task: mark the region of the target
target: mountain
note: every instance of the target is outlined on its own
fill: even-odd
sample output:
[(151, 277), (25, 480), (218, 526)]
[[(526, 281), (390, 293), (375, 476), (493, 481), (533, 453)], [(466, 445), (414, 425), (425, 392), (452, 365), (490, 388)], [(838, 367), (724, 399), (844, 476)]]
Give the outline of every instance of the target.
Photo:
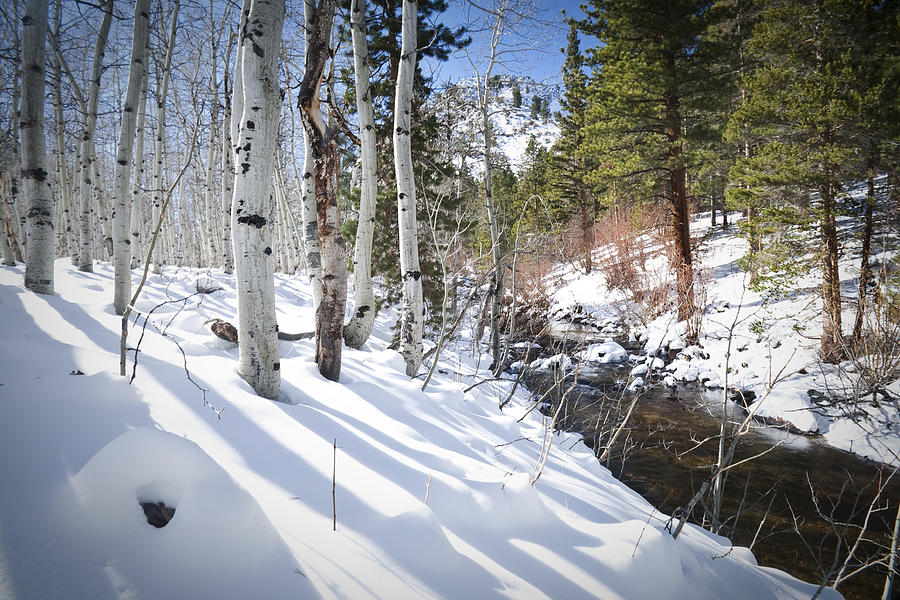
[[(493, 130), (495, 145), (500, 154), (494, 159), (500, 163), (506, 162), (517, 174), (523, 168), (526, 147), (532, 136), (543, 147), (550, 148), (561, 132), (550, 109), (558, 106), (558, 88), (534, 81), (530, 76), (511, 77), (492, 77), (489, 117)], [(482, 117), (478, 105), (478, 84), (476, 78), (467, 78), (453, 84), (436, 94), (432, 109), (451, 127), (447, 135), (455, 152), (465, 157), (465, 167), (474, 175), (478, 176), (483, 173), (483, 150)], [(519, 102), (514, 102), (519, 95)]]

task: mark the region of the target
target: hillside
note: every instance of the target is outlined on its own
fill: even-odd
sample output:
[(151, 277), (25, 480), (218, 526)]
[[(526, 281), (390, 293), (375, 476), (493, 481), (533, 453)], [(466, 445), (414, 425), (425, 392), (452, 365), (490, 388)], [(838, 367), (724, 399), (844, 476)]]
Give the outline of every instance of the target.
[[(492, 90), (493, 99), (489, 108), (489, 116), (493, 129), (494, 140), (501, 157), (500, 161), (506, 161), (514, 172), (519, 173), (524, 166), (526, 150), (530, 139), (545, 148), (550, 148), (559, 135), (559, 126), (555, 123), (550, 109), (558, 99), (556, 87), (541, 84), (526, 76), (524, 77), (499, 79)], [(481, 117), (477, 109), (477, 84), (474, 78), (461, 80), (439, 93), (434, 100), (435, 109), (450, 116), (448, 121), (455, 124), (451, 134), (457, 147), (467, 157), (467, 168), (476, 176), (483, 174), (483, 143)], [(515, 106), (513, 90), (515, 84), (520, 91), (520, 104)], [(538, 111), (531, 108), (536, 103), (543, 107)]]
[[(387, 346), (394, 312), (382, 311), (374, 338), (360, 351), (346, 350), (341, 383), (327, 382), (317, 373), (311, 341), (281, 342), (283, 390), (277, 402), (259, 399), (236, 374), (237, 347), (211, 335), (206, 322), (214, 317), (233, 319), (236, 309), (233, 279), (214, 270), (169, 269), (150, 280), (138, 307), (151, 321), (133, 325), (129, 345), (141, 344), (133, 384), (117, 375), (120, 320), (111, 310), (112, 269), (102, 262), (94, 274), (80, 273), (62, 259), (55, 261), (58, 296), (39, 296), (23, 289), (23, 267), (0, 268), (3, 378), (0, 387), (0, 469), (5, 476), (0, 497), (0, 596), (7, 598), (492, 598), (808, 598), (815, 588), (777, 570), (759, 567), (750, 552), (689, 524), (677, 542), (666, 532), (670, 520), (610, 475), (573, 433), (549, 433), (539, 411), (526, 412), (531, 402), (521, 387), (504, 412), (496, 407), (510, 383), (489, 383), (463, 391), (481, 377), (467, 351), (446, 352), (427, 392), (404, 376), (402, 358)], [(312, 324), (309, 289), (299, 278), (277, 276), (278, 321), (284, 331), (307, 330)], [(139, 502), (175, 508), (173, 519), (160, 530), (149, 525)]]

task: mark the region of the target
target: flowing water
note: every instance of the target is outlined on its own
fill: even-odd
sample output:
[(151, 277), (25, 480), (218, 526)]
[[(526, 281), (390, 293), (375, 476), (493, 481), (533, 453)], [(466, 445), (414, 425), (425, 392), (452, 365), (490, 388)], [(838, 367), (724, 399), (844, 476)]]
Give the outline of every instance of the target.
[[(729, 472), (721, 515), (725, 525), (721, 532), (739, 546), (751, 546), (759, 564), (779, 568), (809, 582), (821, 583), (824, 569), (831, 569), (839, 543), (831, 522), (847, 536), (838, 553), (841, 562), (846, 555), (846, 542), (853, 543), (859, 530), (845, 528), (841, 523), (862, 523), (874, 495), (891, 470), (859, 457), (827, 446), (819, 440), (756, 424), (751, 432), (743, 436), (733, 462), (763, 454)], [(619, 438), (611, 457), (603, 462), (613, 474), (640, 493), (666, 515), (686, 505), (716, 464), (719, 419), (723, 413), (722, 390), (709, 391), (696, 384), (671, 388), (660, 384), (642, 392), (624, 433)], [(601, 449), (606, 443), (604, 416), (627, 407), (633, 396), (621, 394), (616, 383), (627, 377), (627, 367), (609, 367), (601, 369), (580, 369), (576, 380), (572, 373), (549, 394), (545, 414), (555, 414), (562, 391), (569, 389), (558, 415), (559, 427), (583, 433), (587, 445)], [(862, 561), (887, 554), (900, 494), (900, 472), (882, 490), (880, 505), (889, 507), (869, 516), (868, 537), (876, 541), (864, 543), (855, 553)], [(848, 580), (837, 588), (847, 599), (881, 599), (887, 568), (875, 565)], [(525, 376), (529, 390), (542, 394), (553, 386), (555, 374), (544, 371)], [(729, 417), (740, 422), (745, 414), (729, 401)], [(691, 515), (695, 522), (704, 515), (699, 503)], [(893, 599), (900, 600), (897, 581)]]

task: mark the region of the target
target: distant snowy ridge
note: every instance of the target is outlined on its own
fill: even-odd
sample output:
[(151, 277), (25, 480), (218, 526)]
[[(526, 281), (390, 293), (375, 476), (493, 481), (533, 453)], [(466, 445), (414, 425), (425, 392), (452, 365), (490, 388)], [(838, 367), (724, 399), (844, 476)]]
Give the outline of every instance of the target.
[[(538, 145), (549, 149), (559, 136), (560, 131), (550, 110), (558, 101), (558, 91), (556, 87), (542, 84), (526, 76), (516, 78), (505, 76), (497, 80), (489, 110), (496, 148), (507, 161), (514, 172), (520, 173), (525, 166), (525, 155), (529, 140), (533, 137)], [(435, 103), (439, 110), (450, 111), (459, 142), (470, 145), (470, 157), (465, 166), (476, 176), (483, 174), (483, 139), (481, 135), (481, 116), (477, 108), (478, 95), (476, 78), (466, 78), (437, 93)], [(521, 94), (521, 103), (519, 107), (513, 105), (513, 82), (518, 84)], [(542, 107), (538, 114), (533, 114), (532, 106), (537, 96)]]

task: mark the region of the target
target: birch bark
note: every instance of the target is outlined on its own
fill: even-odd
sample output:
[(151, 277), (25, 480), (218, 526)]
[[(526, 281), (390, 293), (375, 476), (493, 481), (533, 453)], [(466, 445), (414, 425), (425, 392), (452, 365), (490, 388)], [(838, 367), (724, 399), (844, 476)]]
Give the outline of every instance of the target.
[[(60, 227), (65, 227), (65, 250), (73, 259), (72, 265), (76, 264), (77, 256), (77, 245), (73, 225), (71, 207), (71, 185), (66, 157), (65, 136), (65, 126), (63, 114), (62, 85), (62, 65), (59, 57), (55, 57), (54, 64), (54, 112), (59, 199), (62, 210), (62, 218), (60, 222)], [(61, 5), (58, 1), (55, 8), (54, 23), (54, 35), (58, 36), (61, 25)]]
[[(166, 99), (168, 91), (169, 76), (180, 8), (180, 0), (176, 0), (173, 7), (167, 45), (167, 50), (162, 69), (162, 77), (157, 86), (156, 109), (157, 119), (152, 176), (152, 222), (157, 224), (163, 207), (163, 180), (162, 168), (164, 157), (164, 146), (166, 123)], [(153, 260), (155, 273), (160, 273), (165, 260), (165, 246), (171, 247), (171, 244), (158, 244), (155, 249)], [(167, 223), (163, 225), (170, 228), (163, 234), (164, 240), (168, 235), (171, 226)]]
[(403, 0), (402, 12), (401, 56), (397, 80), (393, 144), (398, 197), (398, 216), (401, 272), (403, 281), (400, 338), (400, 352), (406, 362), (407, 376), (414, 377), (422, 363), (423, 353), (422, 339), (424, 326), (423, 317), (424, 310), (421, 273), (419, 263), (416, 215), (416, 197), (411, 148), (411, 105), (416, 56), (417, 32), (417, 2), (413, 0)]
[(275, 144), (278, 133), (281, 99), (278, 84), (278, 59), (285, 8), (284, 0), (244, 0), (238, 46), (235, 83), (235, 115), (237, 119), (235, 142), (235, 175), (232, 208), (232, 224), (238, 304), (239, 372), (259, 396), (276, 398), (280, 385), (280, 369), (274, 296), (274, 261), (272, 246), (272, 186)]
[(221, 151), (222, 191), (221, 199), (224, 212), (222, 246), (223, 269), (226, 274), (231, 274), (233, 270), (233, 252), (231, 236), (231, 220), (230, 216), (234, 179), (234, 171), (232, 155), (232, 136), (231, 132), (232, 122), (232, 95), (229, 89), (228, 71), (231, 53), (234, 42), (234, 33), (230, 32), (226, 51), (225, 64), (223, 71), (223, 91), (224, 95), (222, 127), (222, 147)]
[(20, 106), (19, 110), (22, 163), (22, 187), (27, 209), (27, 230), (25, 283), (26, 287), (38, 293), (53, 294), (53, 271), (56, 246), (54, 198), (50, 187), (44, 131), (44, 114), (46, 81), (45, 66), (46, 51), (45, 44), (48, 27), (48, 0), (27, 0), (23, 20), (23, 44)]
[(350, 17), (353, 48), (356, 96), (362, 164), (361, 169), (361, 192), (356, 241), (354, 252), (354, 289), (355, 307), (354, 314), (344, 330), (344, 339), (349, 347), (360, 348), (371, 334), (375, 316), (375, 301), (372, 282), (371, 258), (375, 221), (377, 186), (376, 171), (377, 167), (376, 154), (375, 124), (372, 103), (365, 24), (366, 12), (366, 0), (352, 0)]
[(132, 198), (131, 180), (133, 167), (133, 154), (138, 106), (142, 87), (145, 68), (146, 52), (149, 34), (149, 12), (150, 0), (138, 0), (135, 4), (133, 38), (130, 69), (120, 126), (114, 185), (113, 231), (114, 255), (114, 308), (117, 315), (122, 315), (131, 296), (131, 237), (129, 229), (131, 224)]
[(103, 15), (94, 50), (82, 136), (80, 154), (81, 158), (80, 175), (80, 227), (79, 270), (86, 272), (93, 272), (93, 213), (94, 209), (93, 194), (94, 166), (95, 157), (93, 140), (96, 128), (97, 112), (104, 54), (112, 19), (113, 0), (106, 0), (101, 7)]
[(145, 169), (144, 168), (144, 150), (146, 115), (146, 105), (149, 83), (149, 61), (145, 59), (142, 90), (137, 111), (136, 136), (134, 157), (135, 163), (135, 175), (132, 190), (131, 230), (131, 269), (138, 268), (143, 261), (143, 251), (142, 244), (144, 213), (143, 190)]

